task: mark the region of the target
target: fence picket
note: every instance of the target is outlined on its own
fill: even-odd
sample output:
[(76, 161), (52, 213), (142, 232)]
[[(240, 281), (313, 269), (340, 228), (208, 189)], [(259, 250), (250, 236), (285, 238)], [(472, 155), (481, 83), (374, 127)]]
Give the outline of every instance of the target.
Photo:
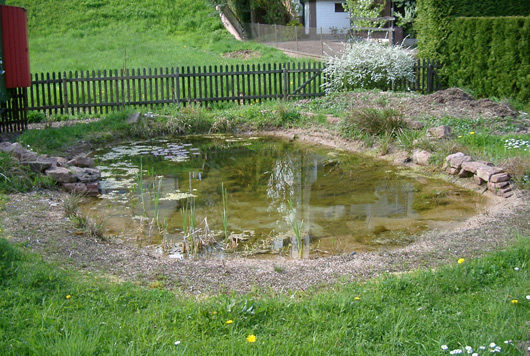
[[(154, 74), (152, 68), (112, 70), (51, 73), (32, 74), (32, 86), (29, 90), (28, 102), (29, 110), (43, 111), (49, 114), (66, 113), (105, 113), (120, 107), (131, 106), (146, 106), (150, 107), (175, 103), (186, 105), (195, 102), (208, 106), (218, 102), (229, 101), (240, 104), (289, 97), (311, 98), (323, 95), (322, 84), (323, 64), (319, 63), (280, 64), (276, 63), (193, 67), (154, 68)], [(417, 77), (412, 82), (402, 81), (394, 83), (394, 88), (398, 90), (412, 90), (427, 93), (440, 89), (440, 84), (435, 70), (441, 67), (439, 61), (417, 60), (414, 70)]]

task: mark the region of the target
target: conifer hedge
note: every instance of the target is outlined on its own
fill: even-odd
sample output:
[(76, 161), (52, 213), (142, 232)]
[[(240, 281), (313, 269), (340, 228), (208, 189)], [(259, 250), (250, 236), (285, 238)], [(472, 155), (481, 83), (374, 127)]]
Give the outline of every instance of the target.
[(415, 25), (418, 35), (418, 52), (420, 57), (440, 60), (445, 66), (440, 75), (447, 85), (472, 89), (479, 96), (513, 97), (524, 102), (530, 102), (530, 49), (530, 4), (530, 0), (480, 0), (418, 0), (417, 19)]
[(478, 18), (455, 18), (450, 25), (450, 34), (447, 40), (447, 59), (444, 70), (449, 86), (471, 88), (477, 96), (513, 97), (525, 103), (530, 103), (530, 17), (504, 17)]

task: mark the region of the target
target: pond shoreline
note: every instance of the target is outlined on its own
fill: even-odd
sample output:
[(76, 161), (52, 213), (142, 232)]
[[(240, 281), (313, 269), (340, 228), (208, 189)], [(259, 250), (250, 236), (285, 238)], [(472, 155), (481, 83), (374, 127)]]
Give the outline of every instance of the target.
[[(180, 294), (246, 293), (255, 290), (278, 292), (301, 291), (311, 288), (328, 287), (353, 280), (361, 280), (387, 273), (404, 272), (422, 268), (435, 268), (445, 263), (453, 263), (459, 258), (474, 258), (509, 245), (516, 237), (516, 232), (527, 233), (530, 229), (530, 210), (527, 193), (518, 192), (508, 200), (486, 193), (490, 202), (484, 211), (465, 221), (442, 223), (435, 229), (424, 233), (406, 247), (354, 254), (299, 260), (281, 259), (267, 260), (236, 258), (224, 260), (215, 259), (180, 260), (168, 258), (151, 247), (137, 248), (124, 243), (118, 239), (105, 241), (97, 240), (75, 229), (71, 221), (64, 217), (62, 203), (67, 193), (54, 191), (41, 191), (30, 193), (9, 195), (9, 200), (0, 214), (6, 236), (13, 242), (21, 243), (49, 260), (91, 273), (102, 274), (118, 281), (129, 280), (146, 286), (171, 288)], [(338, 138), (332, 131), (291, 129), (264, 132), (260, 134), (299, 140), (355, 152), (365, 153), (360, 145), (354, 142)], [(393, 161), (398, 152), (392, 152), (382, 158)], [(436, 174), (422, 169), (423, 174)]]

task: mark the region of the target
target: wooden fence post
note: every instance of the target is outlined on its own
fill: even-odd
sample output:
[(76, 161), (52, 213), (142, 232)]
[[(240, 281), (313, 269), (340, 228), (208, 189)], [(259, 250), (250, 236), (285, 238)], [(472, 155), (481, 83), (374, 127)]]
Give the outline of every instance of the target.
[(67, 85), (66, 72), (64, 72), (62, 80), (63, 93), (62, 91), (63, 96), (62, 101), (63, 99), (63, 104), (64, 114), (68, 114), (69, 112), (68, 108), (68, 104)]

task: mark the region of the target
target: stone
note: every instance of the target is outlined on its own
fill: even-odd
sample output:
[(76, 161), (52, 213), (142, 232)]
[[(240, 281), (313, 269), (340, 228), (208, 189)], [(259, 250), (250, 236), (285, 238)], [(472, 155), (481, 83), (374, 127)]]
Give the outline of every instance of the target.
[(505, 198), (509, 198), (509, 197), (513, 196), (513, 191), (509, 190), (511, 191), (504, 192), (503, 195)]
[(425, 125), (422, 123), (418, 121), (409, 121), (409, 123), (408, 124), (411, 129), (416, 130), (421, 130), (423, 129)]
[(490, 178), (489, 182), (495, 183), (502, 182), (506, 182), (510, 180), (510, 175), (507, 173), (502, 172), (502, 173), (493, 174)]
[(480, 177), (483, 181), (489, 182), (491, 176), (495, 174), (502, 173), (503, 171), (502, 169), (497, 167), (483, 166), (484, 167), (477, 168), (477, 170), (475, 174)]
[(136, 112), (132, 114), (126, 119), (126, 123), (129, 124), (134, 124), (138, 121), (140, 114), (140, 112)]
[(451, 131), (450, 127), (445, 125), (440, 125), (442, 126), (435, 127), (428, 130), (428, 134), (433, 137), (437, 139), (445, 139), (450, 137), (451, 135)]
[(461, 168), (458, 174), (458, 177), (461, 178), (468, 178), (472, 176), (473, 174), (473, 173), (462, 168)]
[(93, 168), (95, 165), (94, 159), (84, 156), (78, 156), (67, 162), (67, 165), (71, 166), (75, 166), (83, 168)]
[(76, 176), (69, 170), (63, 167), (51, 167), (45, 171), (45, 174), (60, 183), (72, 183), (77, 181), (78, 180)]
[(479, 177), (480, 176), (474, 175), (473, 175), (473, 180), (475, 184), (480, 185), (482, 185), (486, 182)]
[(471, 173), (475, 174), (478, 168), (485, 167), (487, 167), (484, 163), (480, 162), (471, 161), (469, 162), (463, 162), (461, 166), (462, 168), (463, 169)]
[(77, 182), (75, 183), (62, 183), (62, 185), (65, 189), (68, 192), (72, 193), (85, 194), (87, 191), (87, 186), (85, 183)]
[(50, 168), (53, 164), (49, 161), (43, 160), (36, 159), (38, 160), (30, 161), (23, 161), (19, 163), (22, 165), (28, 166), (31, 170), (35, 172), (42, 173), (46, 170)]
[(449, 161), (448, 163), (450, 167), (454, 168), (459, 170), (464, 162), (469, 162), (473, 161), (471, 157), (466, 155), (461, 155), (463, 156), (452, 157)]
[(70, 170), (77, 179), (82, 182), (92, 182), (96, 181), (101, 178), (101, 173), (98, 169), (92, 168), (82, 168), (74, 166), (70, 166), (72, 167), (69, 167)]
[(452, 167), (448, 167), (446, 170), (447, 173), (451, 175), (455, 175), (460, 171), (457, 169)]
[(99, 194), (99, 184), (96, 182), (88, 182), (90, 183), (86, 183), (87, 190), (87, 194), (90, 195), (95, 195)]
[(411, 159), (408, 153), (403, 151), (396, 154), (395, 158), (393, 160), (394, 163), (399, 164), (403, 164), (410, 163), (411, 161)]
[(420, 165), (425, 166), (429, 165), (429, 159), (432, 157), (433, 153), (423, 150), (419, 150), (421, 151), (415, 151), (413, 154), (413, 162), (416, 164)]
[(7, 153), (21, 161), (32, 161), (37, 160), (38, 154), (34, 152), (30, 151), (23, 147), (20, 143), (16, 142), (17, 143), (13, 143), (8, 146), (3, 148), (3, 152)]
[(508, 187), (509, 187), (509, 182), (504, 182), (496, 183), (488, 182), (487, 184), (488, 190), (492, 191), (493, 192), (497, 192), (498, 190), (505, 189)]

